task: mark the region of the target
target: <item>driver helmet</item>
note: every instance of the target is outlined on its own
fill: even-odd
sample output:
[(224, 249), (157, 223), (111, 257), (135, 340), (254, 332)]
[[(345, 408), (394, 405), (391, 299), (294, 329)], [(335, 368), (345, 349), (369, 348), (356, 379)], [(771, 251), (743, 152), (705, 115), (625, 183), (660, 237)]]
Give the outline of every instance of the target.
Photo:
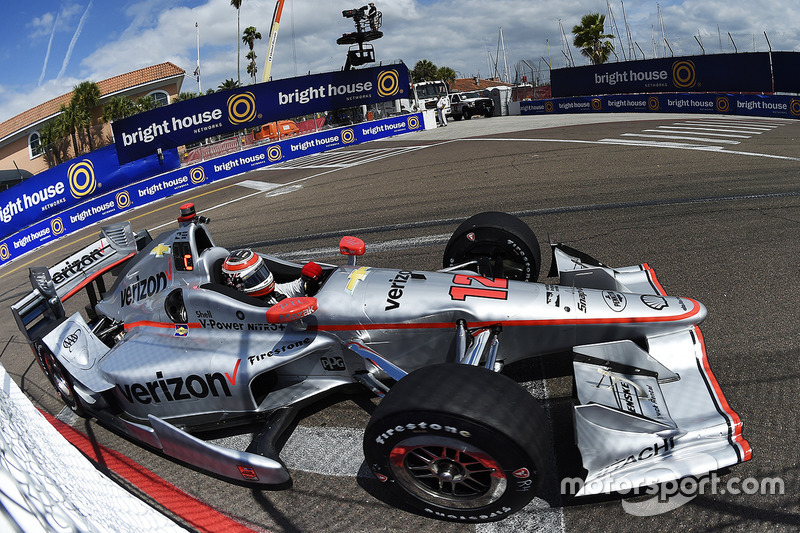
[(242, 249), (231, 252), (222, 264), (222, 277), (225, 284), (241, 291), (250, 296), (261, 297), (269, 295), (274, 289), (274, 277), (261, 257), (249, 249)]

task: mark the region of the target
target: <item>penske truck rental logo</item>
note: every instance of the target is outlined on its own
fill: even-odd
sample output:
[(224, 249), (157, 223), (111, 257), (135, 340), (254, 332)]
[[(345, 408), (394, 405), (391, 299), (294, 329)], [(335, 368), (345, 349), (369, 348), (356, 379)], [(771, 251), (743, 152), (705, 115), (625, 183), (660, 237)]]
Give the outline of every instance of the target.
[(92, 194), (97, 188), (98, 184), (95, 176), (93, 163), (89, 160), (83, 160), (71, 165), (67, 171), (67, 175), (69, 184), (70, 192), (74, 198), (79, 199)]

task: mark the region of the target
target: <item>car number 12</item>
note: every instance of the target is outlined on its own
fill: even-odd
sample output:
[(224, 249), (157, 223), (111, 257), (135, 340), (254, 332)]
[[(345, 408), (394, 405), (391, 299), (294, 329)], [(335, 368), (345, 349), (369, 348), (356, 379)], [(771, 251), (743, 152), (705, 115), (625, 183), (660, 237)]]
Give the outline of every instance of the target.
[(507, 296), (508, 280), (503, 278), (492, 279), (474, 275), (456, 274), (453, 279), (453, 286), (451, 286), (449, 293), (452, 300), (464, 301), (467, 297), (484, 298), (506, 300)]

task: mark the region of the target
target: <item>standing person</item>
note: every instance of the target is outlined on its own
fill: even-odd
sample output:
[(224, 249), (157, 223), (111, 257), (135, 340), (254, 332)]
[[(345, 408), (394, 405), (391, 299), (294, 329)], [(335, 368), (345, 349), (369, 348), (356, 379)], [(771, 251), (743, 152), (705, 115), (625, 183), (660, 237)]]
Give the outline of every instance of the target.
[(369, 6), (367, 15), (371, 31), (377, 31), (377, 10), (373, 2), (371, 2), (367, 5)]
[(445, 110), (447, 106), (448, 102), (448, 98), (446, 94), (442, 94), (437, 102), (437, 116), (441, 125), (447, 127), (446, 111)]

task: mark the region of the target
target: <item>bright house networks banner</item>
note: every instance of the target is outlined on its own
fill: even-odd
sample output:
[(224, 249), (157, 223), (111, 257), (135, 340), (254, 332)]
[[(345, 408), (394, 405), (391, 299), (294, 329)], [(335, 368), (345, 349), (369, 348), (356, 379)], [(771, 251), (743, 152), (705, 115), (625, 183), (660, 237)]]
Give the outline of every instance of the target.
[(320, 112), (406, 98), (409, 85), (409, 74), (406, 65), (400, 63), (363, 69), (332, 72), (267, 82), (236, 89), (221, 91), (205, 96), (179, 102), (114, 122), (112, 126), (120, 164), (155, 154), (158, 148), (167, 149), (196, 142), (208, 137), (258, 126), (278, 120)]
[(262, 145), (128, 184), (116, 190), (98, 194), (87, 201), (45, 218), (21, 231), (0, 240), (0, 266), (59, 237), (75, 232), (91, 224), (102, 222), (107, 218), (187, 190), (252, 170), (294, 159), (303, 156), (410, 132), (424, 130), (423, 113), (413, 113), (290, 138), (282, 141)]

